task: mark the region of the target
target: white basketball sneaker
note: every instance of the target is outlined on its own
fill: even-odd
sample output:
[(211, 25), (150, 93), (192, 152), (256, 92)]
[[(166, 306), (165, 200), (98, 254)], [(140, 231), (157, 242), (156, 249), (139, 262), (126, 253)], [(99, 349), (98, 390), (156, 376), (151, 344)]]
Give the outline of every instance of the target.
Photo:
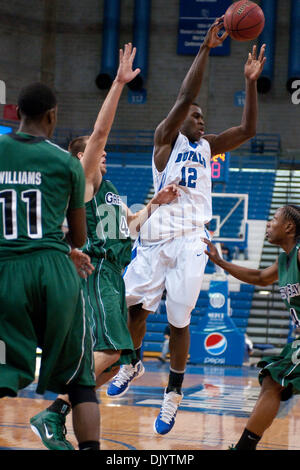
[(134, 366), (130, 364), (121, 366), (120, 370), (109, 385), (106, 392), (107, 396), (111, 398), (118, 398), (122, 396), (127, 392), (132, 381), (135, 380), (143, 375), (145, 371), (144, 367), (141, 361), (140, 361)]
[(183, 398), (183, 394), (179, 394), (175, 392), (171, 391), (167, 393), (165, 389), (164, 397), (161, 408), (160, 412), (154, 423), (154, 432), (157, 434), (164, 435), (171, 431), (175, 423), (176, 413), (177, 415), (177, 410)]

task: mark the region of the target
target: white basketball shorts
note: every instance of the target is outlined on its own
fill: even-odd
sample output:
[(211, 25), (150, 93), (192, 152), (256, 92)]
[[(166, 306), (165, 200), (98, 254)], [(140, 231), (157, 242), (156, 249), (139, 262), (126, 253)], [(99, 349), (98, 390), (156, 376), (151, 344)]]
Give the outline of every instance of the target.
[(204, 252), (207, 246), (201, 239), (204, 234), (199, 234), (182, 237), (151, 245), (143, 245), (136, 243), (136, 255), (127, 268), (124, 277), (126, 289), (126, 300), (128, 307), (133, 305), (142, 304), (143, 309), (153, 312), (157, 310), (164, 291), (166, 289), (166, 305), (168, 321), (172, 325), (178, 328), (183, 328), (190, 323), (191, 312), (195, 307), (199, 295), (208, 258)]

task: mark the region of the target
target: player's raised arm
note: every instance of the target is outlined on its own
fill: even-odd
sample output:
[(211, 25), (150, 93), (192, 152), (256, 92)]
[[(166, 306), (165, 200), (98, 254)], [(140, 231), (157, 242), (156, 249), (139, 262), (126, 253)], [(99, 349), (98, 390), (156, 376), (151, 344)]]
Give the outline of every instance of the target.
[(278, 262), (265, 269), (261, 270), (255, 269), (251, 269), (234, 264), (230, 262), (225, 261), (219, 254), (214, 244), (207, 239), (202, 240), (208, 245), (209, 251), (204, 251), (208, 256), (210, 260), (222, 268), (227, 272), (233, 276), (241, 281), (251, 284), (261, 286), (266, 286), (271, 284), (278, 280)]
[[(125, 85), (136, 77), (140, 71), (140, 69), (133, 70), (132, 68), (136, 50), (130, 42), (124, 46), (124, 50), (120, 49), (119, 64), (118, 71), (116, 77), (104, 102), (101, 108), (95, 123), (93, 131), (88, 141), (83, 155), (82, 162), (86, 178), (86, 185), (85, 202), (89, 201), (94, 196), (95, 184), (95, 173), (99, 170), (99, 165), (115, 116), (121, 94)], [(101, 181), (101, 174), (99, 171), (99, 179), (97, 183), (98, 188)]]
[(154, 141), (155, 152), (154, 157), (156, 167), (159, 171), (163, 171), (168, 161), (172, 147), (178, 135), (179, 130), (188, 113), (190, 107), (196, 99), (199, 94), (209, 53), (211, 49), (220, 45), (225, 40), (228, 35), (226, 32), (221, 36), (217, 35), (223, 27), (223, 17), (216, 20), (209, 30), (204, 41), (187, 74), (181, 86), (176, 102), (166, 118), (160, 123), (155, 132)]
[(257, 94), (257, 81), (262, 71), (266, 61), (265, 52), (266, 45), (264, 44), (261, 48), (258, 58), (257, 57), (257, 49), (255, 45), (253, 48), (252, 53), (249, 53), (247, 62), (246, 62), (244, 70), (246, 91), (246, 99), (241, 123), (240, 125), (229, 129), (218, 135), (204, 135), (203, 137), (210, 143), (212, 156), (232, 150), (238, 147), (251, 138), (255, 136), (256, 132), (258, 111)]

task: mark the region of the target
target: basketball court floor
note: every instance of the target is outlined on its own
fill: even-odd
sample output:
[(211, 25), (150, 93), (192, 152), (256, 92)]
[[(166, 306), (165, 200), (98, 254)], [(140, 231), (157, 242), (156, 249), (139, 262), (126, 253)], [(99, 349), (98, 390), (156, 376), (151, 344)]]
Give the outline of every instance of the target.
[[(164, 388), (167, 384), (169, 365), (160, 363), (157, 359), (145, 358), (146, 371), (144, 376), (134, 382), (126, 395), (116, 400), (109, 399), (106, 395), (106, 385), (98, 392), (101, 417), (101, 449), (108, 451), (154, 450), (187, 451), (205, 450), (210, 451), (225, 450), (238, 439), (258, 396), (260, 388), (257, 379), (258, 371), (257, 367), (217, 367), (188, 365), (183, 389), (184, 397), (173, 430), (164, 437), (155, 435), (153, 431), (153, 423), (159, 411)], [(35, 385), (33, 384), (20, 393), (18, 398), (5, 398), (0, 401), (0, 450), (46, 450), (38, 438), (31, 430), (29, 423), (30, 417), (47, 407), (57, 395), (48, 392), (44, 397), (35, 394)], [(257, 450), (299, 450), (300, 420), (300, 401), (294, 397), (285, 408), (280, 410), (279, 416), (264, 436), (259, 445)], [(71, 417), (69, 414), (67, 421), (68, 439), (76, 446), (76, 441), (72, 428)]]

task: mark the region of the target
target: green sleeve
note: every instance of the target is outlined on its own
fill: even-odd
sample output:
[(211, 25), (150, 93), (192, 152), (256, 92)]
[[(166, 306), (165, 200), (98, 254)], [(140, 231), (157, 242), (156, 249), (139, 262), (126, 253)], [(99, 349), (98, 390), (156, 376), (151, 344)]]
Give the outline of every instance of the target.
[(71, 166), (70, 164), (71, 170), (71, 191), (69, 203), (69, 209), (76, 209), (81, 208), (85, 206), (84, 200), (85, 188), (85, 177), (83, 168), (79, 160), (75, 157), (71, 157)]

